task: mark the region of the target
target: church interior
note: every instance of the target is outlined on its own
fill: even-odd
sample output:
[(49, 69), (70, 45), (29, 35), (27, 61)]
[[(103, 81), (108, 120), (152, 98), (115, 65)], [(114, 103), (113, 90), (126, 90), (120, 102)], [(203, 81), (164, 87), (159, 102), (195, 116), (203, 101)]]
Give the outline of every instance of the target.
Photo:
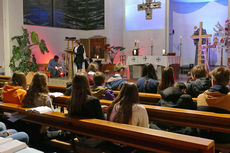
[(214, 153), (219, 152), (230, 152), (230, 103), (230, 0), (83, 0), (36, 0), (0, 0), (0, 65), (0, 152), (16, 152), (20, 153), (29, 152), (34, 153), (39, 152), (114, 153), (187, 152)]

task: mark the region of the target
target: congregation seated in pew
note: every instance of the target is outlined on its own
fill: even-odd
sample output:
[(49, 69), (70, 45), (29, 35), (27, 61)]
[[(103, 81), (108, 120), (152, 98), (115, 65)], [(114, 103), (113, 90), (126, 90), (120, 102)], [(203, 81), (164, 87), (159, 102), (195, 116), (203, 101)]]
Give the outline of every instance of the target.
[(89, 85), (92, 86), (94, 85), (94, 81), (93, 77), (94, 75), (98, 70), (98, 64), (95, 62), (91, 62), (88, 67), (87, 70), (87, 76), (89, 81)]
[(142, 77), (138, 79), (137, 84), (138, 90), (139, 92), (148, 93), (157, 93), (158, 85), (159, 84), (156, 73), (154, 66), (151, 64), (145, 64), (143, 68), (142, 75)]
[(203, 92), (211, 87), (211, 81), (209, 77), (208, 78), (208, 74), (204, 67), (198, 65), (194, 67), (193, 67), (190, 73), (191, 73), (191, 75), (192, 79), (186, 84), (187, 88), (187, 93), (191, 95), (191, 96), (197, 98), (199, 94), (203, 93)]
[[(216, 113), (230, 114), (230, 95), (229, 90), (226, 86), (229, 84), (230, 72), (228, 68), (223, 67), (219, 67), (214, 69), (214, 70), (210, 72), (212, 85), (210, 89), (207, 90), (203, 93), (198, 96), (197, 101), (197, 109), (203, 111), (215, 112)], [(200, 133), (201, 136), (207, 138), (213, 139), (218, 143), (230, 143), (230, 134), (216, 132), (212, 132), (201, 130)]]

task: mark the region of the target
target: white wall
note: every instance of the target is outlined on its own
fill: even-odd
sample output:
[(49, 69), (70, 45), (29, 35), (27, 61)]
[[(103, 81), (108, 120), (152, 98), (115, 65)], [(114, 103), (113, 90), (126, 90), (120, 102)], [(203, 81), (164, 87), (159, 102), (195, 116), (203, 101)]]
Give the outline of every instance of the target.
[[(153, 50), (152, 55), (162, 55), (162, 49), (166, 49), (166, 40), (165, 42), (166, 37), (165, 28), (161, 29), (147, 30), (132, 30), (127, 31), (125, 27), (125, 21), (124, 19), (123, 43), (126, 48), (125, 53), (127, 55), (132, 55), (132, 51), (134, 48), (134, 42), (135, 40), (139, 40), (140, 42), (139, 46), (140, 50), (139, 51), (139, 55), (151, 55), (151, 45), (153, 42)], [(125, 0), (123, 3), (124, 10), (125, 12)], [(166, 7), (162, 9), (164, 10), (168, 8), (164, 5), (161, 7)], [(162, 16), (157, 16), (157, 18), (162, 18)], [(125, 18), (125, 13), (123, 14), (124, 18)], [(153, 9), (153, 15), (155, 10), (154, 11)], [(144, 23), (143, 26), (145, 26)], [(138, 18), (137, 21), (139, 20)], [(158, 23), (153, 23), (156, 24)]]
[(1, 35), (0, 40), (0, 56), (1, 54), (0, 59), (0, 65), (3, 66), (4, 64), (4, 60), (3, 62), (4, 58), (4, 55), (3, 57), (4, 53), (4, 40), (3, 25), (3, 0), (0, 0), (0, 37)]
[(14, 43), (16, 42), (12, 42), (11, 39), (13, 36), (20, 35), (22, 34), (23, 20), (23, 0), (3, 0), (3, 24), (4, 42), (4, 63), (5, 73), (6, 75), (10, 75), (11, 73), (9, 66), (12, 50), (12, 45), (16, 44)]
[[(197, 10), (190, 13), (179, 13), (174, 11), (173, 16), (173, 28), (175, 29), (175, 33), (173, 37), (173, 51), (179, 54), (179, 44), (180, 40), (179, 39), (181, 35), (183, 38), (182, 53), (182, 65), (184, 65), (193, 64), (195, 59), (195, 45), (193, 44), (193, 40), (189, 37), (193, 34), (194, 30), (194, 26), (200, 27), (199, 26), (199, 22), (203, 22), (203, 26), (206, 30), (208, 35), (209, 34), (214, 34), (214, 33), (213, 29), (217, 23), (218, 21), (223, 26), (225, 26), (225, 20), (227, 19), (228, 13), (228, 7), (215, 2), (209, 2), (208, 4)], [(220, 65), (220, 54), (217, 50), (215, 52), (213, 48), (211, 51), (211, 65)], [(224, 62), (226, 66), (227, 58), (224, 58)], [(224, 57), (226, 57), (226, 53), (225, 52)]]
[(50, 50), (50, 53), (49, 53), (44, 56), (41, 54), (38, 48), (34, 48), (32, 51), (35, 55), (37, 59), (37, 63), (48, 63), (48, 62), (55, 54), (60, 55), (62, 54), (67, 46), (67, 42), (63, 40), (66, 38), (64, 37), (74, 37), (74, 36), (78, 38), (89, 38), (96, 35), (105, 36), (107, 39), (107, 43), (109, 43), (112, 45), (123, 45), (122, 42), (122, 37), (123, 19), (123, 15), (122, 17), (123, 11), (123, 6), (122, 0), (108, 0), (110, 1), (105, 0), (105, 29), (103, 30), (92, 30), (88, 31), (78, 30), (59, 28), (49, 27), (35, 26), (27, 25), (23, 26), (28, 29), (30, 32), (33, 31), (37, 32), (39, 35), (40, 39), (44, 39), (46, 41), (48, 49)]

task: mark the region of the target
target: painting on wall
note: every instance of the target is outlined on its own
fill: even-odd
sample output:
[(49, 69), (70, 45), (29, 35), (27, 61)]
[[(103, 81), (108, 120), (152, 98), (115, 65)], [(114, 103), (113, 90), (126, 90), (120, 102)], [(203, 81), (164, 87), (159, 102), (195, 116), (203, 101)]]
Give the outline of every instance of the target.
[(36, 0), (38, 1), (30, 0), (23, 0), (24, 18), (24, 24), (34, 25), (49, 26), (55, 27), (75, 29), (84, 30), (91, 30), (104, 29), (104, 0), (64, 0), (66, 1), (60, 0)]

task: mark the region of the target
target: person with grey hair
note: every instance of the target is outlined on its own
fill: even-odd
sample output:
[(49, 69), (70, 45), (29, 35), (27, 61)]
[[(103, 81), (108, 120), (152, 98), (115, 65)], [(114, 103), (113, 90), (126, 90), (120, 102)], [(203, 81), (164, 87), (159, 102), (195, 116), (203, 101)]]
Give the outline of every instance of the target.
[(78, 70), (82, 69), (82, 67), (84, 60), (84, 53), (85, 51), (83, 45), (81, 45), (80, 40), (75, 40), (75, 46), (73, 50), (73, 51), (75, 55), (74, 62), (76, 65)]

